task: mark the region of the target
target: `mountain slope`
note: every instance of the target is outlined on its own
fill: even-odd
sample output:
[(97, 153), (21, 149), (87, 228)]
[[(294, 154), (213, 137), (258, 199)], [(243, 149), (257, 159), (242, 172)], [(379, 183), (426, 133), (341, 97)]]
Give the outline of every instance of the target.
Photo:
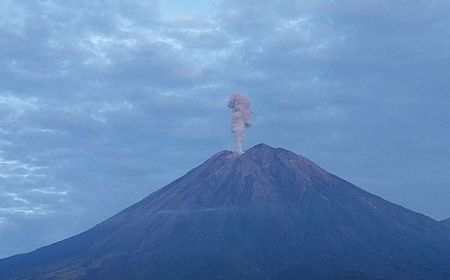
[(15, 256), (0, 261), (0, 279), (450, 279), (450, 238), (447, 230), (434, 220), (381, 199), (327, 172), (307, 159), (288, 151), (259, 144), (240, 156), (228, 151), (221, 152), (177, 180), (84, 233), (27, 254)]
[(440, 223), (445, 226), (449, 228), (450, 228), (450, 218), (447, 219), (443, 220), (440, 222)]

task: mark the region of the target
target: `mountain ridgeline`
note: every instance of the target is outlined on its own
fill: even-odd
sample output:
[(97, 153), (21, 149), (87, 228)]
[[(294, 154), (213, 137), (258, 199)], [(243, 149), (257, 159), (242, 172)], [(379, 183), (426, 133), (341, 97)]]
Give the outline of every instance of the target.
[(207, 280), (224, 279), (256, 280), (335, 279), (414, 279), (441, 280), (450, 279), (450, 229), (442, 223), (389, 202), (367, 192), (329, 173), (306, 158), (286, 150), (259, 144), (241, 155), (228, 151), (220, 152), (182, 177), (87, 231), (78, 235), (28, 253), (0, 260), (0, 280), (22, 279), (109, 279)]

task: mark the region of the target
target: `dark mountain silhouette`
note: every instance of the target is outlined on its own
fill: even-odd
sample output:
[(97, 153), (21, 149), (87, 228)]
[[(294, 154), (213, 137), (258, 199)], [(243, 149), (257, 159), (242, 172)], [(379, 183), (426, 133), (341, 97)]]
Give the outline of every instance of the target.
[(450, 228), (450, 218), (447, 219), (443, 220), (442, 219), (441, 224), (442, 224), (447, 227)]
[(450, 236), (447, 229), (437, 221), (379, 198), (327, 172), (309, 160), (286, 150), (260, 144), (241, 155), (226, 151), (220, 152), (182, 177), (130, 207), (83, 233), (27, 254), (17, 255), (0, 261), (0, 279), (159, 279), (209, 279), (267, 279), (288, 280), (303, 279), (428, 279), (450, 279)]

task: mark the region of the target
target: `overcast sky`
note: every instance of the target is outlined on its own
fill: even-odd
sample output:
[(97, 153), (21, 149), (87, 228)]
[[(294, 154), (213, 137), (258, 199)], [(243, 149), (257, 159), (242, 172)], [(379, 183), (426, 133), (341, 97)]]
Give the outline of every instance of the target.
[(439, 220), (450, 216), (450, 1), (417, 0), (267, 1), (263, 0), (247, 1), (178, 0), (144, 1), (81, 0), (75, 1), (29, 1), (1, 0), (0, 5), (0, 257), (28, 251), (83, 231), (137, 201), (180, 176), (218, 151), (233, 148), (233, 138), (230, 129), (231, 114), (226, 104), (231, 92), (242, 91), (252, 100), (255, 123), (247, 135), (246, 148), (261, 142), (294, 151), (311, 159), (329, 171), (381, 197)]

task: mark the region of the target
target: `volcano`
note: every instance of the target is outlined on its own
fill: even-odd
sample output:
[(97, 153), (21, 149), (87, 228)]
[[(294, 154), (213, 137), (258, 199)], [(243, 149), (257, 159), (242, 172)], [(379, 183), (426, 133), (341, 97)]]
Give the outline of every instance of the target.
[(286, 150), (259, 144), (241, 155), (228, 151), (220, 152), (185, 175), (133, 205), (83, 233), (32, 252), (0, 260), (0, 279), (109, 279), (155, 279), (159, 280), (180, 279), (212, 280), (217, 279), (264, 280), (327, 279), (450, 279), (450, 232), (442, 223), (389, 202), (329, 173), (306, 158)]

